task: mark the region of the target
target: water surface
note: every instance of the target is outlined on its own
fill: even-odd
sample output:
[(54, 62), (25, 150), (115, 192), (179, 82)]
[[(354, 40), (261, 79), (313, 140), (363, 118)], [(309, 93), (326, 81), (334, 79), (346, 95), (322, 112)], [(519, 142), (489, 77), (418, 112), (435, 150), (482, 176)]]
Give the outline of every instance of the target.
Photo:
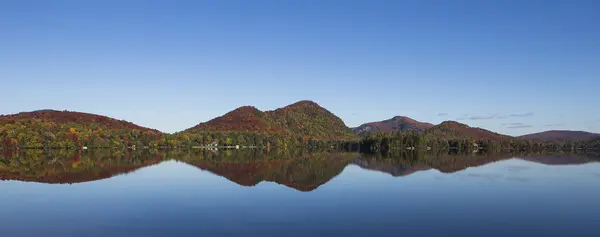
[(143, 153), (99, 152), (45, 154), (38, 153), (3, 156), (0, 162), (0, 228), (3, 236), (275, 236), (600, 236), (600, 188), (600, 163), (591, 157), (555, 155), (514, 157), (509, 155), (467, 156), (442, 155), (413, 158), (386, 158), (349, 153), (315, 153), (299, 152), (266, 154), (256, 151)]

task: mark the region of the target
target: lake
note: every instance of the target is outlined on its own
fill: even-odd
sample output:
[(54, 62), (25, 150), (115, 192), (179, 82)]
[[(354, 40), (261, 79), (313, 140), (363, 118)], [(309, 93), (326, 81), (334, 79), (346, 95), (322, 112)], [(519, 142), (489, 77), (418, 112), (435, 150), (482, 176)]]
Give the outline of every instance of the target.
[(46, 237), (87, 236), (133, 237), (138, 236), (600, 236), (600, 158), (577, 155), (430, 155), (390, 158), (355, 153), (294, 151), (266, 153), (254, 150), (230, 151), (122, 152), (122, 151), (55, 152), (30, 151), (18, 154), (3, 154), (0, 160), (0, 236), (15, 237), (42, 236)]

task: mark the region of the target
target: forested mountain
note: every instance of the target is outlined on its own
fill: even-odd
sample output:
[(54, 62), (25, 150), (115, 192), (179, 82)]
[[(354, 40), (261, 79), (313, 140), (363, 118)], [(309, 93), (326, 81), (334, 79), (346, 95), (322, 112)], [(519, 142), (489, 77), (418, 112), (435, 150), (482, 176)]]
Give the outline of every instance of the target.
[(100, 115), (79, 112), (48, 110), (38, 110), (40, 111), (26, 112), (10, 115), (0, 116), (0, 141), (4, 147), (39, 148), (43, 147), (50, 148), (63, 148), (89, 146), (92, 147), (107, 147), (141, 145), (146, 145), (162, 143), (162, 133), (157, 130), (143, 127), (123, 120), (119, 120)]
[(554, 141), (577, 140), (583, 140), (600, 139), (600, 134), (592, 133), (581, 131), (554, 130), (550, 130), (552, 131), (547, 131), (543, 132), (524, 135), (518, 138), (529, 140), (544, 141)]
[(190, 133), (207, 131), (218, 132), (245, 131), (250, 131), (259, 133), (274, 134), (288, 134), (289, 132), (281, 126), (271, 121), (267, 114), (251, 106), (243, 106), (229, 112), (222, 116), (213, 119), (207, 122), (199, 124), (184, 131)]
[(500, 134), (483, 129), (479, 128), (471, 127), (465, 124), (460, 123), (453, 121), (446, 121), (441, 123), (426, 130), (425, 131), (426, 136), (434, 137), (438, 137), (446, 139), (461, 139), (480, 140), (484, 140), (499, 141), (505, 139), (510, 139), (510, 136)]
[(38, 111), (26, 112), (22, 112), (17, 114), (0, 116), (0, 126), (22, 122), (28, 122), (36, 120), (48, 123), (63, 124), (76, 124), (82, 126), (89, 126), (100, 127), (106, 129), (134, 129), (142, 131), (147, 131), (158, 132), (157, 130), (144, 127), (135, 124), (127, 121), (114, 119), (106, 116), (87, 113), (69, 111), (45, 110), (36, 110)]
[(299, 101), (299, 102), (271, 111), (263, 112), (253, 107), (247, 106), (241, 107), (230, 112), (222, 116), (197, 125), (184, 131), (188, 133), (211, 132), (248, 132), (270, 134), (288, 135), (305, 139), (324, 140), (357, 140), (351, 129), (347, 127), (341, 119), (329, 111), (320, 106), (316, 103), (311, 101)]
[(353, 130), (347, 127), (339, 117), (312, 101), (300, 101), (275, 110), (263, 112), (252, 106), (243, 106), (221, 116), (195, 126), (184, 131), (170, 134), (144, 127), (125, 121), (94, 114), (68, 111), (42, 110), (0, 116), (0, 148), (16, 149), (27, 148), (132, 148), (138, 147), (157, 148), (202, 147), (211, 144), (218, 144), (222, 146), (233, 146), (237, 145), (268, 149), (276, 147), (284, 148), (291, 147), (329, 148), (358, 147), (374, 150), (398, 149), (407, 147), (470, 150), (476, 147), (495, 150), (502, 149), (540, 150), (547, 149), (600, 149), (600, 134), (575, 131), (551, 131), (515, 137), (500, 134), (453, 121), (446, 121), (437, 125), (416, 121), (407, 117), (399, 116), (383, 121), (364, 124)]
[(355, 133), (361, 135), (383, 133), (391, 134), (413, 132), (430, 137), (437, 137), (447, 139), (459, 139), (482, 140), (494, 140), (496, 141), (511, 137), (482, 129), (468, 126), (468, 125), (453, 121), (445, 121), (437, 125), (418, 121), (404, 116), (397, 116), (387, 120), (376, 122), (367, 123), (353, 129)]
[(390, 119), (376, 122), (372, 122), (363, 124), (353, 129), (356, 134), (360, 135), (368, 133), (372, 133), (385, 132), (383, 133), (392, 132), (402, 132), (413, 131), (421, 133), (427, 129), (432, 127), (435, 125), (428, 123), (420, 122), (405, 116), (396, 116)]

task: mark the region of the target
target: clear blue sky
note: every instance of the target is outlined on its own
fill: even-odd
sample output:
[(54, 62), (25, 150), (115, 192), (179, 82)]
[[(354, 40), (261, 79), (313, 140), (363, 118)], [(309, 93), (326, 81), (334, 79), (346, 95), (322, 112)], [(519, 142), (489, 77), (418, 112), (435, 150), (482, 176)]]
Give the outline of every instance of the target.
[(349, 127), (402, 115), (433, 123), (454, 120), (511, 135), (517, 135), (551, 129), (567, 129), (600, 132), (600, 32), (600, 1), (505, 0), (499, 1), (431, 1), (311, 1), (231, 1), (86, 1), (6, 0), (0, 2), (0, 41), (1, 115), (48, 108), (97, 113), (130, 121), (167, 132), (178, 131), (223, 114), (241, 105), (253, 105), (262, 110), (269, 110), (304, 99), (314, 100), (342, 118)]

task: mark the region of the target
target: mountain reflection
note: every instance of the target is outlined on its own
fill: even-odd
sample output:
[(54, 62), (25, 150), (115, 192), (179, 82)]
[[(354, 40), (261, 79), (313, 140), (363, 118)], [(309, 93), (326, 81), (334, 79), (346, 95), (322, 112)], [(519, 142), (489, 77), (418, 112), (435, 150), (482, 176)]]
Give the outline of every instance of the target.
[(367, 170), (380, 171), (396, 177), (406, 176), (422, 171), (437, 170), (443, 173), (451, 173), (458, 172), (470, 167), (477, 167), (508, 159), (519, 159), (546, 165), (565, 165), (597, 162), (597, 158), (579, 155), (521, 155), (516, 157), (512, 154), (460, 155), (411, 154), (398, 157), (388, 157), (340, 152), (311, 152), (303, 151), (265, 152), (258, 150), (240, 150), (210, 151), (206, 150), (186, 151), (152, 152), (148, 151), (138, 152), (111, 150), (77, 151), (53, 151), (47, 152), (36, 150), (17, 153), (5, 153), (0, 156), (0, 179), (55, 184), (70, 184), (100, 180), (131, 172), (169, 160), (176, 160), (223, 177), (242, 186), (254, 186), (263, 181), (274, 182), (301, 191), (311, 191), (328, 182), (343, 171), (346, 166), (352, 164)]
[(6, 153), (0, 156), (0, 180), (17, 180), (31, 182), (36, 182), (54, 184), (69, 184), (87, 182), (109, 178), (118, 175), (132, 172), (138, 169), (157, 164), (163, 161), (165, 157), (160, 154), (130, 153), (124, 153), (117, 151), (106, 150), (98, 152), (93, 152), (55, 151), (48, 153), (38, 150), (28, 150), (21, 153)]
[[(410, 175), (414, 173), (433, 169), (443, 173), (455, 173), (473, 167), (478, 167), (500, 161), (512, 159), (517, 159), (545, 165), (574, 165), (590, 163), (599, 161), (598, 157), (592, 157), (584, 155), (568, 154), (555, 155), (541, 154), (528, 155), (502, 154), (482, 154), (460, 155), (450, 155), (445, 154), (441, 155), (392, 157), (387, 157), (363, 155), (352, 162), (354, 164), (364, 169), (378, 171), (390, 174), (395, 177), (400, 177)], [(518, 167), (513, 168), (518, 169)]]
[(213, 153), (190, 153), (174, 158), (201, 169), (226, 178), (231, 181), (244, 186), (253, 186), (263, 181), (269, 181), (278, 183), (300, 191), (311, 191), (326, 183), (339, 174), (355, 158), (360, 155), (356, 153), (333, 153), (329, 152), (309, 153), (295, 153), (293, 152), (268, 154), (251, 150), (248, 151), (234, 152), (235, 156), (231, 155), (220, 156)]

